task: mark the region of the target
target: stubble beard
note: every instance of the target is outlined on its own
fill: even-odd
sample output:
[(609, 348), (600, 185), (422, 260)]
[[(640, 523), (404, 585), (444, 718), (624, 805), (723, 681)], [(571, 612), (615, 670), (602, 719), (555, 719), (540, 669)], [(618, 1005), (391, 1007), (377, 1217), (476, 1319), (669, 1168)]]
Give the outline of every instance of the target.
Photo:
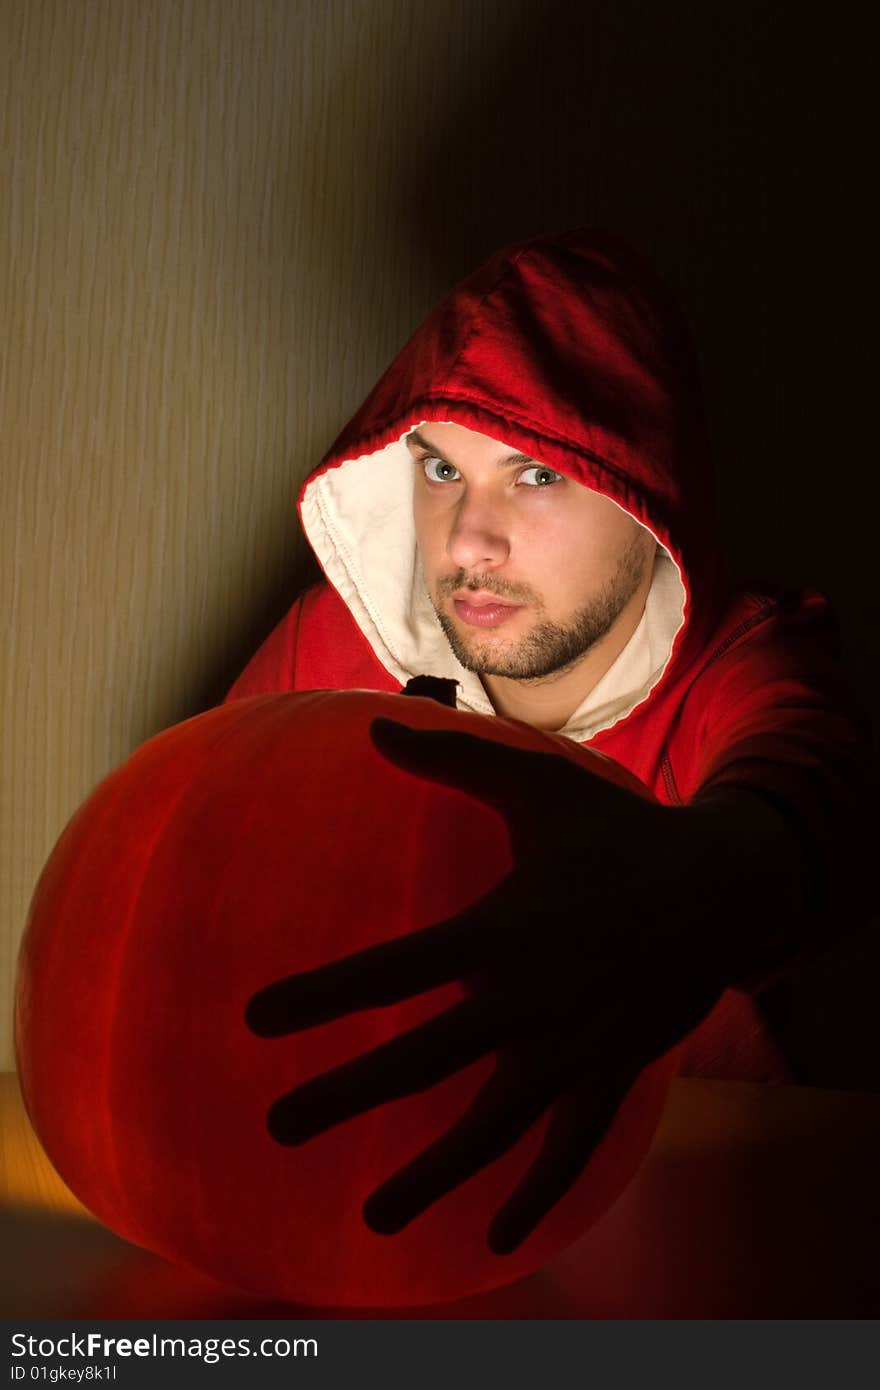
[[(497, 676), (520, 681), (538, 681), (562, 674), (571, 668), (609, 632), (642, 582), (648, 558), (644, 534), (640, 528), (622, 555), (615, 574), (602, 590), (563, 624), (540, 619), (528, 633), (504, 651), (493, 651), (491, 645), (463, 638), (450, 616), (442, 610), (432, 595), (432, 602), (439, 622), (456, 658), (465, 669), (480, 675)], [(488, 590), (502, 599), (533, 602), (540, 613), (542, 604), (539, 596), (522, 586), (504, 585), (488, 577), (478, 576), (468, 581), (460, 570), (458, 575), (438, 582), (438, 598), (466, 588)]]

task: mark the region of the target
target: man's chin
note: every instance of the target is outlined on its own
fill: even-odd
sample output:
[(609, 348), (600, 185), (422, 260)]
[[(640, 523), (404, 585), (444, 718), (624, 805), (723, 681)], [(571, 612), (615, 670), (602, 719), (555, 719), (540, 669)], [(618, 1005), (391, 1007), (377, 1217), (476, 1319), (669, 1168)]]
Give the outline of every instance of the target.
[(479, 638), (450, 640), (450, 645), (459, 663), (467, 670), (479, 676), (493, 676), (514, 679), (530, 679), (533, 662), (526, 643), (498, 634), (493, 636), (488, 632), (482, 632)]
[(444, 615), (441, 624), (455, 656), (464, 668), (478, 674), (501, 674), (493, 669), (497, 665), (517, 664), (517, 650), (522, 644), (522, 639), (501, 631), (501, 627), (476, 629)]
[(556, 679), (574, 669), (604, 632), (577, 635), (574, 641), (565, 629), (539, 623), (530, 627), (526, 633), (484, 629), (477, 634), (469, 627), (463, 633), (459, 623), (445, 615), (438, 615), (454, 655), (463, 668), (481, 677), (487, 676), (527, 682), (540, 682)]

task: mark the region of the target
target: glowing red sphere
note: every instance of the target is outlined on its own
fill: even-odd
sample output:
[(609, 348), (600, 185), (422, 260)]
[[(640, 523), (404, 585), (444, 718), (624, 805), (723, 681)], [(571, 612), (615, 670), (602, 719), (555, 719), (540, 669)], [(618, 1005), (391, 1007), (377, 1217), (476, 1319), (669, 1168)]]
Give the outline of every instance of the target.
[(135, 1244), (269, 1298), (343, 1307), (412, 1306), (451, 1299), (513, 1280), (541, 1266), (585, 1231), (626, 1187), (650, 1145), (676, 1065), (674, 1052), (643, 1072), (583, 1176), (513, 1255), (494, 1256), (485, 1244), (487, 1224), (541, 1146), (542, 1119), (511, 1150), (394, 1236), (374, 1235), (362, 1221), (361, 1206), (371, 1191), (455, 1121), (491, 1071), (491, 1058), (483, 1059), (429, 1090), (357, 1117), (294, 1149), (277, 1144), (265, 1121), (271, 1103), (295, 1085), (420, 1022), (463, 997), (458, 984), (280, 1039), (258, 1039), (244, 1023), (248, 998), (273, 981), (446, 918), (484, 894), (511, 867), (508, 837), (502, 816), (465, 794), (401, 772), (375, 751), (368, 733), (372, 719), (381, 715), (421, 728), (456, 728), (522, 747), (561, 752), (597, 774), (649, 794), (629, 773), (589, 749), (510, 721), (460, 713), (427, 699), (358, 691), (272, 695), (238, 701), (183, 722), (151, 739), (99, 785), (66, 827), (37, 885), (22, 949), (16, 1007), (16, 1040), (23, 1093), (33, 1125), (59, 1174), (98, 1219)]

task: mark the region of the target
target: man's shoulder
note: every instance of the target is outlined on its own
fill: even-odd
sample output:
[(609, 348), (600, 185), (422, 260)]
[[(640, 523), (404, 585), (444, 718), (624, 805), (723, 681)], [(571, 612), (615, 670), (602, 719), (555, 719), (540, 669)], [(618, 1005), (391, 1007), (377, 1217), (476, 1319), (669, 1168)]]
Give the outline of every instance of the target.
[(827, 595), (813, 587), (794, 587), (771, 581), (737, 588), (730, 595), (693, 666), (693, 676), (697, 677), (720, 662), (736, 661), (737, 656), (746, 659), (762, 651), (805, 646), (820, 647), (829, 653), (837, 652), (839, 631), (836, 616)]
[(316, 689), (372, 689), (394, 691), (401, 685), (381, 666), (341, 597), (325, 580), (307, 588), (277, 624), (253, 656), (228, 693), (227, 700), (253, 695)]
[(777, 583), (766, 583), (734, 592), (698, 658), (692, 664), (678, 691), (683, 728), (689, 729), (694, 719), (730, 721), (737, 710), (743, 718), (758, 710), (807, 710), (834, 705), (860, 722), (863, 718), (862, 707), (845, 660), (837, 615), (828, 595), (813, 587), (792, 587)]
[(347, 626), (356, 630), (356, 624), (348, 607), (336, 589), (325, 579), (321, 579), (307, 587), (297, 600), (290, 613), (297, 611), (299, 624), (304, 625), (331, 623), (343, 627)]
[(292, 689), (350, 689), (355, 688), (398, 690), (400, 684), (381, 664), (341, 595), (325, 579), (307, 588), (281, 623), (287, 628), (287, 644), (291, 649), (290, 665)]

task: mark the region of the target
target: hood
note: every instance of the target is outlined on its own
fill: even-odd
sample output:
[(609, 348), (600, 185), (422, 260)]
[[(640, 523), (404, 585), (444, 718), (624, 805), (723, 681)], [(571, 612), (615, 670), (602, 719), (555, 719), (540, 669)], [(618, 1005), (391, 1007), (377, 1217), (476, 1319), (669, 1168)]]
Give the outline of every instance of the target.
[(421, 575), (412, 517), (413, 464), (404, 439), (424, 423), (452, 422), (481, 432), (606, 496), (652, 532), (658, 544), (652, 584), (642, 619), (624, 649), (561, 731), (581, 741), (625, 718), (694, 658), (717, 620), (728, 585), (722, 566), (698, 374), (687, 327), (666, 289), (642, 258), (610, 234), (580, 228), (507, 246), (446, 295), (401, 351), (300, 491), (299, 510), (304, 531), (328, 580), (336, 588), (380, 662), (402, 684), (418, 673), (458, 680), (460, 706), (490, 715), (493, 710), (478, 676), (461, 668), (439, 626)]

